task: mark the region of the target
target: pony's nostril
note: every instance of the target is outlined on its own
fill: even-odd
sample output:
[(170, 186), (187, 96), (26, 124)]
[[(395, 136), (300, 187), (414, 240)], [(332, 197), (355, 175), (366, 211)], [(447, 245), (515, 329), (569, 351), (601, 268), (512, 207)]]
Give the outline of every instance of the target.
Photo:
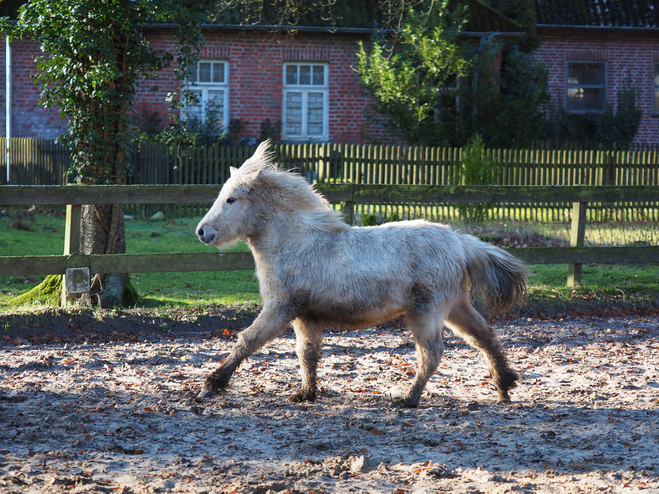
[(208, 231), (203, 227), (199, 227), (196, 231), (196, 233), (198, 237), (201, 242), (206, 244), (209, 245), (212, 243), (216, 236), (212, 228)]

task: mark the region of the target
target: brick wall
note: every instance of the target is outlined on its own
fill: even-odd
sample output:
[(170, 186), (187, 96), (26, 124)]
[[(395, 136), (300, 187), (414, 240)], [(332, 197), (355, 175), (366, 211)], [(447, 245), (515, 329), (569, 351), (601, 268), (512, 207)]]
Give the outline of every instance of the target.
[[(272, 124), (282, 120), (283, 79), (283, 63), (291, 61), (301, 61), (329, 63), (329, 142), (348, 143), (363, 143), (372, 140), (382, 140), (387, 138), (382, 126), (366, 116), (369, 99), (363, 95), (358, 76), (354, 69), (359, 40), (368, 40), (367, 36), (299, 32), (294, 36), (245, 31), (216, 31), (205, 32), (205, 43), (202, 58), (225, 60), (229, 62), (229, 110), (230, 118), (249, 122), (241, 136), (259, 138), (262, 124), (268, 118)], [(171, 74), (162, 74), (158, 83), (158, 92), (148, 93), (146, 86), (140, 89), (136, 107), (138, 111), (159, 112), (164, 116), (166, 107), (164, 100), (167, 93), (175, 89), (179, 83)], [(152, 32), (149, 36), (155, 47), (171, 50), (171, 41), (165, 32)]]
[[(229, 32), (212, 31), (205, 33), (206, 41), (202, 57), (228, 60), (230, 67), (229, 105), (231, 118), (249, 122), (241, 137), (260, 137), (261, 124), (267, 117), (273, 124), (282, 120), (282, 87), (283, 63), (289, 61), (325, 62), (329, 64), (329, 136), (331, 142), (346, 143), (358, 143), (387, 140), (382, 125), (365, 116), (369, 101), (363, 94), (355, 71), (357, 43), (360, 39), (368, 40), (368, 36), (299, 33), (295, 36), (266, 33), (233, 31)], [(28, 41), (14, 41), (13, 46), (13, 111), (12, 132), (15, 137), (55, 138), (65, 131), (66, 125), (55, 108), (45, 109), (38, 105), (39, 88), (32, 80), (35, 69), (34, 57), (40, 54), (38, 44)], [(157, 81), (140, 81), (137, 91), (135, 110), (138, 114), (146, 112), (163, 126), (169, 121), (167, 95), (180, 84), (171, 69), (160, 73)], [(168, 31), (151, 30), (148, 35), (154, 47), (171, 51), (175, 49), (174, 42)], [(4, 108), (4, 77), (0, 77), (0, 104)], [(0, 114), (0, 128), (4, 134), (5, 117), (3, 110)], [(0, 59), (4, 61), (4, 50), (0, 50)], [(150, 90), (156, 84), (157, 91)]]
[[(300, 32), (293, 36), (251, 31), (227, 31), (213, 30), (205, 33), (206, 43), (201, 57), (228, 60), (230, 68), (230, 117), (249, 122), (241, 137), (259, 137), (261, 123), (267, 118), (273, 123), (282, 120), (282, 64), (289, 61), (325, 62), (329, 64), (329, 142), (347, 143), (392, 142), (384, 128), (382, 116), (368, 115), (369, 100), (362, 92), (355, 69), (358, 40), (368, 41), (368, 36), (352, 34), (308, 33)], [(659, 62), (659, 34), (613, 31), (538, 28), (542, 43), (536, 54), (550, 67), (550, 90), (565, 103), (565, 78), (566, 62), (570, 60), (602, 60), (607, 62), (607, 97), (610, 104), (615, 105), (617, 87), (628, 73), (638, 86), (643, 119), (635, 141), (641, 143), (659, 141), (659, 116), (652, 112), (653, 97), (652, 84), (654, 63)], [(13, 46), (13, 136), (54, 138), (65, 130), (65, 122), (60, 117), (57, 109), (43, 109), (38, 104), (39, 87), (31, 81), (35, 66), (33, 60), (39, 53), (38, 44), (28, 41), (14, 41)], [(171, 70), (159, 75), (157, 92), (150, 91), (151, 82), (141, 81), (136, 100), (136, 112), (158, 113), (161, 126), (168, 121), (166, 95), (180, 85)], [(173, 39), (168, 31), (151, 30), (148, 35), (155, 47), (174, 51)], [(4, 76), (0, 76), (0, 105), (4, 108)], [(4, 111), (0, 111), (0, 130), (4, 136)], [(4, 50), (0, 50), (0, 60), (4, 61)]]
[[(55, 108), (42, 108), (38, 103), (40, 91), (39, 85), (34, 83), (33, 77), (36, 66), (34, 60), (41, 52), (39, 46), (36, 42), (17, 40), (11, 44), (12, 58), (12, 137), (35, 137), (51, 139), (60, 136), (66, 129), (66, 121), (60, 118), (59, 110)], [(0, 76), (0, 132), (4, 137), (6, 129), (5, 105), (6, 99), (6, 80), (4, 72)], [(0, 59), (2, 67), (6, 67), (5, 40), (2, 36), (2, 48), (0, 52)]]
[(549, 78), (550, 89), (554, 98), (560, 95), (560, 99), (565, 105), (566, 97), (566, 69), (568, 61), (604, 61), (607, 65), (607, 100), (614, 110), (617, 99), (617, 87), (622, 84), (624, 79), (629, 75), (633, 83), (637, 85), (639, 93), (639, 105), (643, 113), (642, 120), (634, 142), (639, 143), (655, 143), (659, 141), (659, 114), (653, 114), (653, 88), (654, 64), (659, 62), (659, 33), (630, 32), (609, 30), (585, 30), (538, 28), (538, 34), (543, 40), (536, 54), (548, 67), (550, 73)]

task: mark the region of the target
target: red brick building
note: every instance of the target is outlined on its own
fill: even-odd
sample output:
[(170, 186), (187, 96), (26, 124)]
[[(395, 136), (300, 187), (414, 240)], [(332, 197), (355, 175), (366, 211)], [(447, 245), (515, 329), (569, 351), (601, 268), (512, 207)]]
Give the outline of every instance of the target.
[[(243, 123), (242, 137), (260, 137), (262, 123), (268, 119), (272, 124), (282, 122), (282, 138), (289, 140), (352, 143), (363, 142), (371, 137), (383, 138), (381, 126), (368, 123), (364, 115), (369, 104), (360, 87), (358, 76), (355, 70), (358, 41), (368, 41), (371, 33), (366, 30), (339, 30), (332, 33), (300, 29), (294, 36), (253, 29), (246, 30), (210, 28), (206, 34), (197, 86), (202, 106), (188, 111), (204, 118), (211, 102), (226, 122), (236, 118)], [(11, 43), (12, 75), (12, 137), (56, 138), (65, 130), (66, 124), (56, 108), (43, 108), (38, 105), (39, 89), (32, 79), (35, 69), (34, 58), (41, 53), (36, 42), (22, 40)], [(135, 111), (159, 114), (161, 124), (168, 120), (166, 96), (180, 85), (172, 72), (162, 72), (157, 83), (158, 91), (151, 92), (146, 81), (138, 89)], [(154, 47), (167, 49), (174, 39), (168, 35), (170, 30), (151, 28), (148, 34)], [(5, 108), (5, 77), (0, 78), (0, 107)], [(5, 134), (5, 112), (0, 113), (0, 136)], [(0, 54), (0, 63), (5, 66), (5, 49)]]
[(627, 78), (638, 90), (638, 103), (642, 112), (642, 120), (635, 138), (636, 143), (659, 143), (659, 6), (653, 0), (536, 0), (536, 31), (541, 43), (535, 54), (549, 67), (549, 85), (553, 97), (558, 99), (568, 112), (604, 111), (604, 106), (607, 102), (615, 109), (618, 89), (622, 86)]
[[(373, 31), (363, 23), (370, 16), (360, 13), (358, 23), (347, 17), (339, 27), (299, 26), (293, 34), (275, 34), (266, 26), (209, 25), (204, 31), (205, 43), (201, 61), (194, 76), (201, 105), (185, 109), (189, 114), (204, 119), (213, 110), (226, 125), (232, 120), (242, 122), (241, 138), (247, 141), (260, 138), (262, 123), (281, 124), (281, 140), (293, 142), (321, 142), (362, 143), (391, 141), (382, 124), (383, 118), (369, 113), (370, 100), (363, 94), (355, 68), (358, 41), (368, 41)], [(603, 111), (605, 103), (615, 106), (617, 89), (627, 76), (638, 88), (643, 117), (635, 142), (659, 142), (659, 15), (651, 0), (628, 2), (617, 0), (536, 0), (537, 33), (541, 42), (536, 54), (548, 65), (550, 90), (569, 112)], [(12, 136), (54, 138), (62, 133), (66, 126), (57, 109), (40, 107), (38, 103), (39, 87), (31, 82), (35, 67), (33, 60), (39, 53), (38, 44), (28, 41), (15, 41), (12, 45)], [(158, 83), (158, 91), (152, 93), (145, 82), (138, 90), (135, 110), (163, 123), (168, 121), (166, 95), (181, 83), (170, 72), (163, 72)], [(169, 49), (173, 39), (165, 28), (150, 27), (147, 34), (155, 47)], [(484, 12), (493, 31), (513, 31), (520, 25)], [(0, 75), (0, 106), (5, 107), (5, 78)], [(0, 116), (0, 136), (5, 134), (5, 111)], [(7, 65), (3, 49), (0, 53), (0, 63)], [(471, 0), (474, 5), (488, 3)], [(476, 37), (488, 33), (472, 32)]]
[[(260, 138), (262, 123), (281, 124), (281, 137), (285, 141), (359, 143), (384, 137), (382, 128), (366, 119), (365, 114), (370, 102), (360, 88), (358, 75), (355, 70), (358, 41), (369, 41), (372, 31), (365, 29), (338, 29), (331, 33), (324, 29), (300, 28), (294, 36), (284, 33), (275, 34), (266, 30), (254, 28), (209, 27), (204, 34), (205, 42), (197, 72), (194, 76), (197, 85), (193, 89), (197, 92), (201, 105), (186, 110), (193, 115), (204, 120), (211, 105), (223, 121), (238, 120), (244, 125), (240, 137), (247, 140)], [(162, 74), (156, 93), (150, 93), (145, 86), (138, 92), (136, 111), (157, 111), (164, 116), (166, 112), (165, 96), (180, 84), (172, 75)], [(166, 48), (168, 41), (167, 31), (152, 28), (148, 34), (155, 46)]]

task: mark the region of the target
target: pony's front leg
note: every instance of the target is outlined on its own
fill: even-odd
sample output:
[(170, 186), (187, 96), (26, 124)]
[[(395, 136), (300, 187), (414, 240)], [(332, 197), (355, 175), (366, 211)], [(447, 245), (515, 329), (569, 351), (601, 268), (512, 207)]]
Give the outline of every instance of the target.
[(262, 346), (284, 331), (290, 321), (289, 312), (281, 307), (269, 307), (267, 304), (251, 326), (240, 333), (237, 341), (230, 353), (218, 368), (206, 378), (197, 398), (210, 398), (226, 387), (229, 380), (242, 361), (251, 355)]
[(316, 385), (316, 372), (319, 359), (322, 339), (322, 328), (319, 324), (298, 318), (293, 321), (293, 326), (296, 336), (296, 353), (299, 359), (302, 384), (299, 390), (288, 399), (292, 402), (315, 401), (317, 388)]

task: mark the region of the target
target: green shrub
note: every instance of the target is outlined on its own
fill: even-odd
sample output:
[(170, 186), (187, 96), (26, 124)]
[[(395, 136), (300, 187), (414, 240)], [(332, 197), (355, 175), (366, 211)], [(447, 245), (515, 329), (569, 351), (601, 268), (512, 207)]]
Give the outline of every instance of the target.
[[(462, 162), (458, 171), (458, 175), (455, 179), (455, 184), (468, 185), (489, 185), (496, 184), (500, 171), (500, 165), (485, 152), (483, 140), (480, 135), (476, 134), (462, 150)], [(481, 224), (486, 220), (488, 212), (491, 208), (492, 204), (477, 203), (459, 203), (458, 206), (462, 221), (466, 224), (472, 226)]]
[(384, 219), (383, 223), (396, 222), (401, 221), (401, 218), (398, 212), (393, 212), (388, 218)]
[(365, 226), (375, 226), (379, 224), (377, 220), (377, 216), (375, 214), (365, 213), (362, 216), (362, 225)]

